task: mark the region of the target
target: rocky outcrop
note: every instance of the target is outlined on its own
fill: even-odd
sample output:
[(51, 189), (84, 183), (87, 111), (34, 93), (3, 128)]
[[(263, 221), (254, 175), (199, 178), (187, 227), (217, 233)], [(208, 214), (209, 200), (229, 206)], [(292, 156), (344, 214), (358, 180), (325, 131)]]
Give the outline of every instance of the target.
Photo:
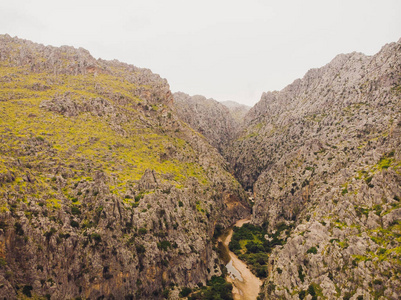
[(281, 91), (264, 93), (260, 101), (245, 116), (244, 130), (232, 144), (228, 159), (234, 167), (236, 175), (245, 187), (253, 191), (255, 201), (252, 222), (256, 224), (269, 224), (269, 232), (278, 227), (294, 228), (288, 235), (287, 243), (276, 247), (270, 257), (271, 270), (262, 292), (267, 299), (331, 299), (335, 298), (352, 299), (377, 299), (383, 296), (387, 299), (398, 299), (401, 294), (399, 276), (401, 266), (398, 259), (400, 227), (398, 210), (400, 206), (401, 182), (400, 168), (401, 156), (401, 116), (400, 97), (401, 75), (401, 41), (386, 45), (374, 57), (356, 53), (339, 55), (323, 68), (310, 70), (302, 79), (298, 79)]
[(186, 122), (196, 131), (200, 133), (215, 147), (221, 152), (234, 137), (240, 124), (239, 117), (234, 118), (229, 108), (214, 99), (207, 99), (203, 96), (198, 95), (190, 96), (182, 92), (174, 93), (174, 104), (176, 112), (181, 119)]
[(244, 192), (238, 182), (226, 171), (227, 165), (218, 152), (200, 135), (179, 119), (171, 108), (172, 98), (167, 81), (149, 71), (115, 61), (96, 60), (86, 50), (69, 47), (48, 47), (5, 35), (0, 37), (0, 252), (0, 296), (11, 299), (29, 296), (56, 299), (88, 298), (95, 299), (157, 299), (167, 296), (172, 289), (179, 290), (185, 286), (192, 287), (222, 273), (213, 242), (215, 226), (226, 227), (249, 214)]
[(229, 109), (231, 115), (237, 123), (238, 125), (242, 125), (242, 124), (244, 120), (245, 116), (250, 109), (251, 107), (232, 101), (222, 101), (224, 102), (220, 102)]

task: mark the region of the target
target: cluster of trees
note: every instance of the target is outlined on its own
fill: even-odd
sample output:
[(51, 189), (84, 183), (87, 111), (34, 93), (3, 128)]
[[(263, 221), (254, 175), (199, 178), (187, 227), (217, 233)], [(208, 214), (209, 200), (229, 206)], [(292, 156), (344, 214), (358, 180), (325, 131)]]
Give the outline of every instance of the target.
[(180, 294), (181, 297), (185, 297), (189, 296), (188, 299), (191, 300), (233, 300), (232, 291), (232, 284), (226, 282), (223, 276), (213, 276), (210, 281), (208, 281), (206, 287), (199, 283), (200, 289), (192, 292), (191, 288), (183, 288)]
[(233, 236), (229, 245), (229, 249), (237, 255), (242, 260), (246, 261), (256, 275), (257, 276), (263, 278), (267, 277), (267, 271), (268, 255), (276, 245), (283, 245), (286, 241), (287, 233), (284, 238), (280, 238), (283, 231), (289, 232), (290, 227), (283, 223), (277, 225), (277, 229), (274, 234), (269, 235), (269, 239), (265, 239), (265, 235), (267, 235), (266, 226), (260, 227), (250, 224), (245, 224), (241, 227), (234, 227), (233, 232), (234, 230)]

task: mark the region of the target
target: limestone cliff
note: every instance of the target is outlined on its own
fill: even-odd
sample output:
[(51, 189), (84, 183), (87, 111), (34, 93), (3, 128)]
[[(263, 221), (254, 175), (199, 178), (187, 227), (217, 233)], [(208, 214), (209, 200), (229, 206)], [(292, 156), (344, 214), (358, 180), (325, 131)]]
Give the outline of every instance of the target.
[(216, 224), (226, 227), (248, 213), (242, 188), (226, 170), (227, 166), (220, 154), (199, 134), (195, 132), (179, 119), (172, 108), (173, 98), (166, 80), (146, 69), (139, 68), (116, 61), (95, 60), (87, 50), (64, 46), (56, 48), (2, 35), (0, 41), (0, 296), (11, 299), (33, 296), (54, 299), (71, 299), (77, 297), (95, 299), (159, 299), (185, 286), (191, 287), (221, 273), (212, 239)]
[(221, 101), (223, 102), (219, 102), (228, 108), (231, 115), (237, 123), (238, 125), (242, 125), (242, 124), (247, 113), (251, 108), (251, 107), (232, 101)]
[(375, 56), (367, 56), (360, 53), (340, 54), (324, 67), (310, 70), (302, 79), (298, 79), (281, 91), (264, 93), (260, 101), (246, 114), (244, 128), (239, 137), (232, 143), (228, 158), (234, 167), (236, 175), (246, 188), (253, 190), (255, 200), (252, 222), (256, 224), (268, 224), (269, 232), (274, 232), (277, 227), (292, 228), (284, 245), (276, 246), (270, 258), (271, 269), (263, 291), (265, 299), (377, 299), (399, 299), (401, 295), (400, 271), (401, 227), (400, 220), (401, 196), (401, 41), (386, 45)]
[(186, 122), (195, 130), (205, 136), (208, 141), (221, 152), (222, 150), (227, 148), (228, 143), (234, 138), (242, 122), (244, 114), (245, 106), (235, 106), (227, 104), (227, 106), (213, 99), (207, 99), (203, 96), (198, 95), (190, 96), (181, 92), (173, 93), (174, 99), (174, 105), (178, 115), (182, 120)]

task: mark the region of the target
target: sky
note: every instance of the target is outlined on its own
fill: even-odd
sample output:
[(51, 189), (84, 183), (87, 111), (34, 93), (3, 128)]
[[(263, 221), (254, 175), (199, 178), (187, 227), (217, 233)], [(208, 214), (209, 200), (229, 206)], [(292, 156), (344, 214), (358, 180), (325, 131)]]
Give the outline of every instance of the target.
[(172, 92), (181, 91), (191, 95), (201, 95), (221, 101), (230, 100), (249, 105), (256, 104), (263, 92), (283, 89), (287, 85), (300, 78), (310, 69), (320, 67), (328, 63), (338, 54), (356, 51), (371, 55), (376, 54), (385, 43), (398, 41), (401, 37), (401, 0), (336, 0), (329, 1), (319, 0), (274, 0), (212, 0), (132, 0), (128, 1), (78, 0), (61, 1), (49, 0), (0, 0), (0, 32), (52, 46), (69, 45), (88, 49), (95, 58), (115, 59), (148, 69), (168, 80)]

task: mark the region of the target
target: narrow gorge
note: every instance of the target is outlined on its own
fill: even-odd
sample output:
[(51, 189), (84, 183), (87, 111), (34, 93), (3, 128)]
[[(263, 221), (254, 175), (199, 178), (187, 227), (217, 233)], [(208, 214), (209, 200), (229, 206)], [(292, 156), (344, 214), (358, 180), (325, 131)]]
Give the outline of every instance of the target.
[[(222, 243), (223, 251), (227, 256), (225, 260), (227, 271), (226, 280), (233, 284), (233, 295), (235, 300), (241, 300), (256, 299), (259, 293), (262, 282), (259, 278), (254, 275), (246, 264), (237, 257), (234, 253), (229, 250), (229, 245), (232, 239), (233, 233), (233, 228), (228, 228), (227, 230), (218, 240), (219, 243)], [(234, 227), (242, 227), (242, 225), (250, 222), (249, 218), (237, 221), (234, 225)], [(223, 259), (224, 261), (224, 254)]]
[(245, 299), (400, 299), (401, 292), (401, 41), (385, 45), (376, 55), (368, 56), (360, 53), (340, 54), (325, 66), (311, 70), (281, 91), (265, 92), (254, 107), (188, 95), (182, 92), (172, 93), (166, 80), (148, 70), (120, 62), (93, 58), (87, 50), (65, 46), (51, 47), (0, 34), (0, 297), (7, 299)]

